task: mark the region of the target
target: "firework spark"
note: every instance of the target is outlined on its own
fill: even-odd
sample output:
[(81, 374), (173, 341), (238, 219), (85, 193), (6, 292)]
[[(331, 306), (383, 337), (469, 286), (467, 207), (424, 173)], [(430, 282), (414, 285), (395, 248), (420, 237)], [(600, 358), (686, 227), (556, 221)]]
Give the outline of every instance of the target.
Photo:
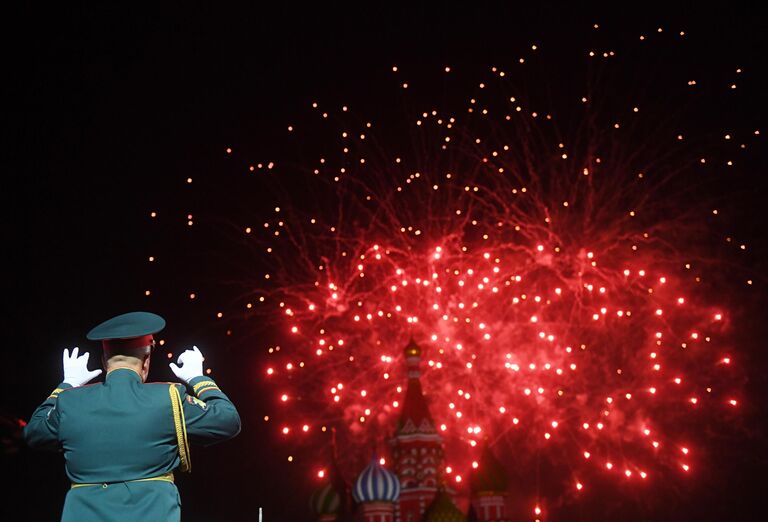
[[(368, 452), (370, 440), (385, 440), (398, 416), (406, 390), (402, 349), (411, 337), (423, 347), (423, 381), (437, 425), (447, 440), (447, 477), (460, 477), (475, 467), (484, 440), (515, 454), (516, 467), (542, 456), (568, 464), (559, 485), (577, 496), (597, 473), (640, 483), (672, 470), (684, 477), (696, 472), (701, 440), (689, 429), (701, 419), (733, 415), (741, 402), (735, 376), (739, 353), (729, 344), (729, 311), (721, 305), (729, 288), (712, 244), (722, 213), (706, 195), (707, 177), (733, 166), (733, 160), (707, 149), (711, 144), (678, 130), (675, 121), (660, 122), (663, 108), (619, 96), (620, 103), (608, 103), (610, 84), (561, 95), (572, 108), (558, 112), (509, 79), (538, 57), (539, 43), (506, 67), (488, 67), (473, 85), (458, 87), (456, 99), (440, 104), (415, 98), (425, 108), (402, 118), (362, 119), (345, 106), (332, 110), (315, 101), (304, 121), (286, 126), (291, 142), (301, 145), (300, 164), (266, 160), (242, 168), (261, 190), (280, 193), (272, 212), (258, 225), (240, 226), (250, 246), (258, 249), (258, 266), (271, 266), (256, 282), (247, 310), (274, 318), (282, 342), (270, 348), (262, 373), (275, 395), (276, 413), (268, 419), (289, 445), (316, 442), (312, 435), (333, 425), (348, 446)], [(417, 87), (402, 67), (392, 67), (393, 86), (407, 96)], [(585, 51), (585, 68), (596, 68), (591, 60), (613, 61), (617, 52)], [(456, 67), (445, 67), (441, 74), (456, 75)]]

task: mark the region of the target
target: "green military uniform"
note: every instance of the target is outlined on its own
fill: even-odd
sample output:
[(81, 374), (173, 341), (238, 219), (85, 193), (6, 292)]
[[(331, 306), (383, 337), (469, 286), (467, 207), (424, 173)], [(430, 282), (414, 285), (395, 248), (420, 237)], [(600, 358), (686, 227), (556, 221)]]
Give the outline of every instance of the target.
[(36, 410), (24, 430), (25, 441), (33, 448), (61, 449), (64, 453), (66, 472), (72, 483), (64, 504), (62, 522), (180, 521), (180, 498), (173, 480), (173, 471), (178, 468), (183, 471), (191, 470), (189, 443), (207, 445), (233, 437), (240, 431), (240, 418), (234, 405), (209, 377), (199, 376), (190, 380), (188, 386), (174, 383), (144, 383), (137, 372), (126, 367), (109, 371), (103, 383), (75, 387), (61, 383)]

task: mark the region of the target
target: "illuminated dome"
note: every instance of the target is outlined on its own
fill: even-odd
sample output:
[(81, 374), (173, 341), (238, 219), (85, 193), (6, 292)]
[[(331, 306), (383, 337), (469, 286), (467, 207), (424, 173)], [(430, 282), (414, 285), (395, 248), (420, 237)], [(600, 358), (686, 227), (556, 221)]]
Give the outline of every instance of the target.
[(318, 516), (336, 514), (340, 505), (340, 498), (330, 482), (325, 485), (313, 493), (310, 500), (310, 506), (313, 512)]
[(378, 460), (374, 458), (368, 466), (362, 471), (353, 485), (352, 494), (355, 500), (360, 503), (369, 502), (396, 502), (400, 493), (400, 483), (398, 478), (392, 473), (379, 464)]
[(441, 488), (428, 510), (425, 517), (425, 522), (466, 522), (466, 517), (455, 505), (446, 491)]

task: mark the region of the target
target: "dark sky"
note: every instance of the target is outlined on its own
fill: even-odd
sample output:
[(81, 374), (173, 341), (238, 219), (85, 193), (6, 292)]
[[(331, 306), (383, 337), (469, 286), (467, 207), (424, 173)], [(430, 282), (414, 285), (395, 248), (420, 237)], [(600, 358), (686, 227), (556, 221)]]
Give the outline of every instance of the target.
[[(633, 3), (629, 14), (598, 8), (527, 7), (501, 2), (440, 8), (381, 3), (344, 9), (325, 2), (302, 8), (298, 3), (240, 8), (212, 2), (203, 7), (182, 3), (172, 6), (77, 6), (67, 10), (20, 8), (2, 16), (3, 78), (2, 156), (3, 308), (0, 325), (6, 333), (4, 385), (0, 414), (7, 418), (26, 418), (61, 378), (60, 349), (73, 345), (88, 346), (83, 335), (97, 323), (123, 311), (148, 308), (142, 293), (150, 278), (144, 267), (147, 225), (138, 217), (173, 198), (182, 179), (219, 168), (223, 148), (269, 138), (307, 99), (340, 96), (352, 103), (369, 99), (381, 71), (398, 62), (415, 68), (492, 61), (537, 38), (563, 42), (598, 21), (615, 34), (635, 33), (665, 24), (710, 36), (698, 40), (699, 53), (715, 67), (731, 63), (734, 53), (752, 73), (753, 96), (742, 104), (741, 123), (758, 127), (765, 117), (762, 99), (766, 21), (751, 7), (728, 2), (712, 8), (656, 9)], [(242, 353), (224, 346), (213, 355), (220, 383), (238, 405), (244, 418), (244, 432), (231, 443), (195, 452), (197, 474), (180, 480), (184, 520), (254, 520), (255, 506), (264, 505), (272, 512), (288, 505), (295, 517), (304, 515), (306, 480), (299, 470), (288, 471), (261, 425), (257, 384), (242, 369)], [(0, 508), (4, 519), (55, 520), (68, 485), (59, 456), (25, 451), (2, 457), (3, 469), (11, 485)], [(753, 461), (732, 463), (718, 493), (696, 497), (693, 508), (682, 503), (671, 508), (669, 520), (722, 520), (723, 513), (738, 513), (732, 520), (758, 520), (749, 511), (764, 506), (756, 482), (768, 473), (763, 436), (748, 441)], [(216, 343), (222, 339), (187, 318), (162, 297), (151, 306), (169, 319), (169, 336), (183, 346), (198, 334)], [(752, 176), (741, 183), (754, 189), (745, 200), (745, 217), (757, 209), (765, 188), (763, 159), (754, 163)], [(759, 259), (767, 251), (761, 218), (757, 215), (741, 224)], [(755, 355), (755, 392), (766, 392), (765, 380), (760, 380), (766, 357)], [(155, 360), (155, 379), (170, 380), (164, 359)], [(764, 429), (763, 410), (753, 411), (752, 431)], [(753, 257), (755, 270), (765, 269), (765, 263)], [(183, 240), (165, 248), (185, 249)]]

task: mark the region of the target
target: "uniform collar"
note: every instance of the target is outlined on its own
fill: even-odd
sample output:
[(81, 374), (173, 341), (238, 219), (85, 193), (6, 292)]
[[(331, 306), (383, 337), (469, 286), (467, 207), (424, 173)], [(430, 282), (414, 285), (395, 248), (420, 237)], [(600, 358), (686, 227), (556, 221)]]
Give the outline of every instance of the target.
[(107, 372), (106, 380), (114, 379), (125, 380), (137, 380), (142, 381), (141, 375), (136, 371), (130, 368), (123, 367), (119, 367), (111, 370)]

